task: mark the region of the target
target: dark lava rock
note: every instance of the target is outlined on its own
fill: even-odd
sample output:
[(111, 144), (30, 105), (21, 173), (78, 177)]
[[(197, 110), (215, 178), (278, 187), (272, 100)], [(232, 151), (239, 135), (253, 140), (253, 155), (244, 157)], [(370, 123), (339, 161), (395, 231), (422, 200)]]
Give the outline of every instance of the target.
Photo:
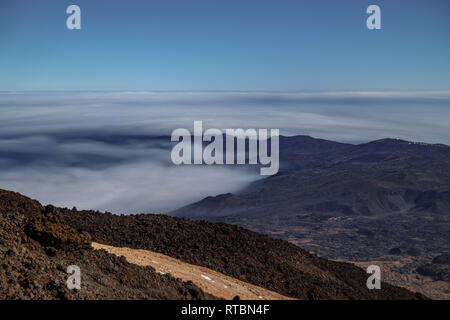
[(440, 255), (435, 257), (432, 261), (433, 264), (439, 264), (450, 265), (450, 253), (444, 253)]
[(421, 275), (429, 277), (436, 281), (446, 281), (446, 282), (450, 281), (450, 267), (446, 265), (432, 264), (426, 264), (417, 268), (416, 271)]
[(96, 242), (118, 246), (126, 246), (138, 249), (148, 249), (197, 265), (203, 266), (252, 284), (266, 288), (287, 296), (302, 299), (416, 299), (422, 297), (407, 290), (384, 283), (381, 290), (369, 290), (366, 285), (367, 275), (364, 270), (351, 264), (326, 260), (308, 252), (291, 243), (280, 239), (276, 239), (233, 225), (200, 221), (193, 221), (161, 215), (144, 214), (121, 216), (90, 211), (62, 211), (65, 221), (76, 229), (88, 232)]
[(412, 256), (417, 257), (422, 255), (422, 251), (420, 249), (413, 247), (411, 248), (410, 248), (405, 252), (410, 256)]
[(432, 265), (428, 264), (429, 265), (424, 265), (417, 268), (416, 271), (421, 275), (425, 276), (432, 277), (436, 276), (436, 269), (433, 268)]
[[(127, 216), (89, 211), (78, 211), (48, 206), (44, 208), (37, 202), (13, 192), (0, 190), (0, 247), (0, 299), (196, 299), (215, 298), (205, 293), (191, 282), (183, 282), (168, 275), (159, 275), (152, 267), (142, 267), (128, 263), (124, 257), (118, 257), (103, 250), (93, 250), (90, 246), (91, 240), (111, 245), (153, 250), (192, 264), (204, 266), (242, 280), (294, 298), (307, 299), (423, 299), (421, 295), (384, 283), (381, 290), (369, 290), (366, 286), (367, 275), (364, 270), (351, 264), (326, 260), (310, 253), (287, 241), (272, 238), (235, 226), (219, 223), (198, 222), (161, 215), (144, 214)], [(70, 265), (80, 266), (82, 279), (81, 290), (69, 290), (66, 285), (67, 276), (66, 269)]]
[(397, 248), (393, 248), (389, 250), (389, 254), (394, 255), (400, 255), (402, 252), (400, 248), (396, 247)]
[(369, 236), (367, 237), (371, 237), (375, 236), (375, 233), (368, 229), (364, 228), (361, 228), (356, 232), (362, 235)]
[[(42, 207), (39, 203), (13, 192), (0, 190), (0, 262), (0, 299), (149, 299), (198, 299), (213, 298), (192, 283), (184, 282), (166, 275), (157, 274), (153, 268), (134, 265), (129, 263), (123, 258), (110, 254), (103, 250), (94, 250), (90, 247), (91, 237), (86, 231), (80, 232), (66, 224), (59, 208), (51, 206)], [(65, 269), (70, 265), (77, 265), (81, 270), (81, 290), (68, 290), (66, 283), (68, 275)]]

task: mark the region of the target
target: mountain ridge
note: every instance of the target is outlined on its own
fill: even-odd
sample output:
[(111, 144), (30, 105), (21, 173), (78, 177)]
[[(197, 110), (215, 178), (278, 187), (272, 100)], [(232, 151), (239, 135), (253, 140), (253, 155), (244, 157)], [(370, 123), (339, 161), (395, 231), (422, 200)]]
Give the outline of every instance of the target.
[[(369, 290), (366, 286), (367, 274), (361, 268), (346, 263), (329, 261), (311, 254), (288, 242), (268, 237), (236, 226), (192, 221), (160, 215), (145, 214), (129, 216), (55, 207), (50, 205), (43, 206), (38, 202), (13, 192), (0, 190), (0, 221), (3, 227), (0, 233), (0, 255), (2, 259), (0, 270), (0, 296), (9, 299), (107, 299), (115, 298), (142, 299), (198, 299), (213, 298), (191, 283), (156, 273), (153, 268), (133, 265), (125, 260), (101, 250), (94, 251), (90, 246), (92, 241), (110, 245), (147, 248), (200, 266), (204, 266), (248, 282), (294, 298), (313, 299), (424, 299), (422, 295), (383, 282), (381, 290)], [(65, 265), (78, 264), (84, 273), (81, 291), (70, 291), (65, 286)]]
[[(301, 136), (280, 141), (280, 170), (278, 174), (251, 183), (238, 192), (211, 196), (173, 211), (171, 215), (193, 219), (236, 224), (252, 230), (290, 241), (329, 259), (342, 259), (348, 261), (385, 261), (389, 264), (396, 259), (394, 248), (399, 248), (405, 264), (396, 269), (398, 278), (405, 274), (414, 277), (430, 276), (437, 281), (449, 281), (450, 266), (429, 265), (433, 258), (450, 250), (450, 147), (442, 144), (427, 144), (395, 139), (383, 139), (356, 145), (329, 143), (309, 137)], [(408, 251), (416, 254), (408, 256)], [(321, 148), (328, 145), (332, 148)]]

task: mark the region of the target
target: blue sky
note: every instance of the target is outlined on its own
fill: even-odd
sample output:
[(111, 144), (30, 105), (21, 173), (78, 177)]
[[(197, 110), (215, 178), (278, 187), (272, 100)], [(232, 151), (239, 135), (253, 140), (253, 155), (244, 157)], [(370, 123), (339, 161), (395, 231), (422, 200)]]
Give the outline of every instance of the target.
[[(445, 0), (388, 1), (364, 0), (329, 1), (202, 0), (156, 1), (54, 0), (0, 0), (0, 90), (270, 90), (293, 91), (368, 90), (450, 90), (450, 2)], [(382, 11), (382, 30), (369, 31), (365, 25), (366, 9), (369, 4), (378, 4)], [(80, 5), (82, 13), (82, 29), (70, 31), (66, 27), (66, 7), (71, 4)]]

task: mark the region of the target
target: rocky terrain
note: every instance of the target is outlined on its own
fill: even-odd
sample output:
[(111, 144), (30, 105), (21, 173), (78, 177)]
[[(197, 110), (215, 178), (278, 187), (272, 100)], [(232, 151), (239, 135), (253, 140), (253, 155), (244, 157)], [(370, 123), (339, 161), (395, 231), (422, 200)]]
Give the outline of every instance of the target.
[(282, 170), (276, 175), (255, 182), (237, 193), (212, 196), (174, 211), (175, 216), (241, 225), (246, 228), (287, 240), (327, 258), (359, 262), (376, 260), (387, 264), (400, 259), (409, 262), (395, 269), (396, 276), (428, 277), (432, 280), (446, 282), (448, 286), (440, 287), (440, 294), (432, 294), (437, 298), (450, 296), (449, 268), (447, 263), (432, 263), (433, 258), (450, 253), (450, 147), (439, 144), (434, 145), (393, 139), (385, 139), (359, 145), (345, 144), (302, 136), (280, 138), (280, 157)]
[(237, 226), (201, 221), (193, 221), (161, 215), (140, 214), (136, 215), (117, 215), (88, 211), (61, 210), (66, 222), (78, 230), (88, 232), (96, 242), (118, 246), (124, 246), (137, 249), (146, 249), (161, 253), (185, 262), (209, 268), (248, 283), (268, 289), (289, 297), (301, 299), (412, 299), (424, 297), (385, 283), (380, 290), (368, 290), (366, 286), (367, 275), (364, 270), (350, 264), (326, 260), (310, 253), (289, 242), (259, 234)]
[[(363, 269), (347, 263), (329, 261), (309, 253), (288, 242), (252, 232), (242, 228), (221, 223), (197, 222), (160, 215), (143, 214), (127, 216), (47, 206), (43, 207), (38, 202), (13, 192), (1, 190), (0, 195), (0, 291), (0, 297), (4, 299), (196, 299), (213, 298), (192, 283), (155, 272), (154, 268), (129, 263), (124, 257), (119, 257), (102, 250), (94, 250), (91, 245), (93, 240), (102, 244), (150, 250), (196, 265), (202, 266), (240, 280), (292, 298), (311, 299), (421, 299), (425, 296), (383, 282), (381, 290), (367, 290), (366, 285), (367, 275)], [(73, 264), (79, 266), (82, 271), (82, 290), (67, 290), (66, 285), (66, 267)]]
[[(142, 267), (129, 263), (122, 257), (118, 257), (103, 250), (94, 250), (91, 246), (91, 236), (85, 232), (79, 232), (65, 223), (58, 210), (52, 207), (43, 207), (37, 202), (13, 192), (0, 190), (0, 299), (165, 299), (213, 299), (192, 283), (183, 282), (168, 275), (157, 274), (152, 267)], [(70, 265), (78, 265), (81, 270), (82, 285), (80, 290), (69, 290), (66, 285), (67, 276), (66, 269)]]

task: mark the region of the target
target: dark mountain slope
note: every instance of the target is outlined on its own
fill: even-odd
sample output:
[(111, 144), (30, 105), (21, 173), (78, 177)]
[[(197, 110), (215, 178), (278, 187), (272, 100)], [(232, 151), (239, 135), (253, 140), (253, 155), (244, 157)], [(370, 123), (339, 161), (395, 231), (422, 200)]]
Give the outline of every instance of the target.
[[(321, 140), (300, 136), (284, 140), (284, 151), (280, 149), (280, 156), (287, 152), (296, 159), (281, 156), (283, 170), (276, 175), (257, 181), (235, 194), (226, 194), (210, 197), (172, 212), (176, 216), (235, 224), (293, 242), (324, 257), (354, 261), (384, 261), (389, 262), (401, 258), (408, 263), (398, 268), (397, 276), (409, 274), (413, 277), (424, 270), (421, 266), (429, 264), (433, 258), (450, 250), (450, 147), (443, 145), (433, 145), (393, 139), (385, 139), (359, 145), (327, 144)], [(434, 273), (433, 278), (447, 281), (449, 272), (445, 269)], [(399, 255), (391, 254), (391, 249), (399, 249)], [(296, 150), (305, 146), (306, 151)]]
[(282, 139), (284, 148), (281, 152), (282, 167), (296, 169), (286, 169), (278, 174), (255, 182), (235, 195), (227, 194), (209, 198), (172, 212), (176, 216), (220, 220), (220, 217), (233, 217), (244, 216), (248, 218), (282, 217), (312, 214), (319, 220), (323, 214), (327, 217), (362, 215), (372, 215), (410, 211), (424, 211), (440, 214), (450, 214), (450, 148), (443, 145), (429, 145), (412, 143), (400, 140), (386, 139), (355, 146), (330, 142), (300, 136)]
[(361, 269), (351, 264), (329, 261), (311, 254), (288, 242), (271, 238), (239, 227), (219, 223), (197, 222), (160, 215), (152, 215), (144, 214), (128, 216), (120, 216), (89, 211), (79, 211), (62, 210), (63, 215), (69, 224), (80, 230), (89, 232), (95, 241), (108, 244), (156, 251), (196, 265), (204, 266), (242, 280), (277, 292), (292, 297), (304, 299), (414, 299), (419, 297), (404, 289), (385, 284), (382, 285), (382, 290), (368, 290), (366, 286), (367, 274)]
[[(66, 224), (58, 209), (51, 207), (43, 207), (37, 202), (13, 192), (0, 190), (0, 299), (189, 299), (214, 298), (205, 294), (197, 287), (191, 283), (181, 281), (166, 275), (157, 274), (152, 267), (139, 267), (129, 263), (123, 258), (119, 258), (102, 250), (94, 250), (90, 247), (91, 237), (87, 232), (79, 232)], [(69, 290), (66, 285), (67, 276), (66, 269), (69, 265), (78, 265), (81, 270), (81, 290)]]
[(354, 147), (353, 145), (330, 141), (321, 139), (317, 139), (307, 136), (296, 136), (290, 137), (280, 136), (280, 147), (279, 145), (280, 153), (281, 171), (288, 171), (311, 168), (325, 167), (329, 165), (336, 155), (344, 153)]

